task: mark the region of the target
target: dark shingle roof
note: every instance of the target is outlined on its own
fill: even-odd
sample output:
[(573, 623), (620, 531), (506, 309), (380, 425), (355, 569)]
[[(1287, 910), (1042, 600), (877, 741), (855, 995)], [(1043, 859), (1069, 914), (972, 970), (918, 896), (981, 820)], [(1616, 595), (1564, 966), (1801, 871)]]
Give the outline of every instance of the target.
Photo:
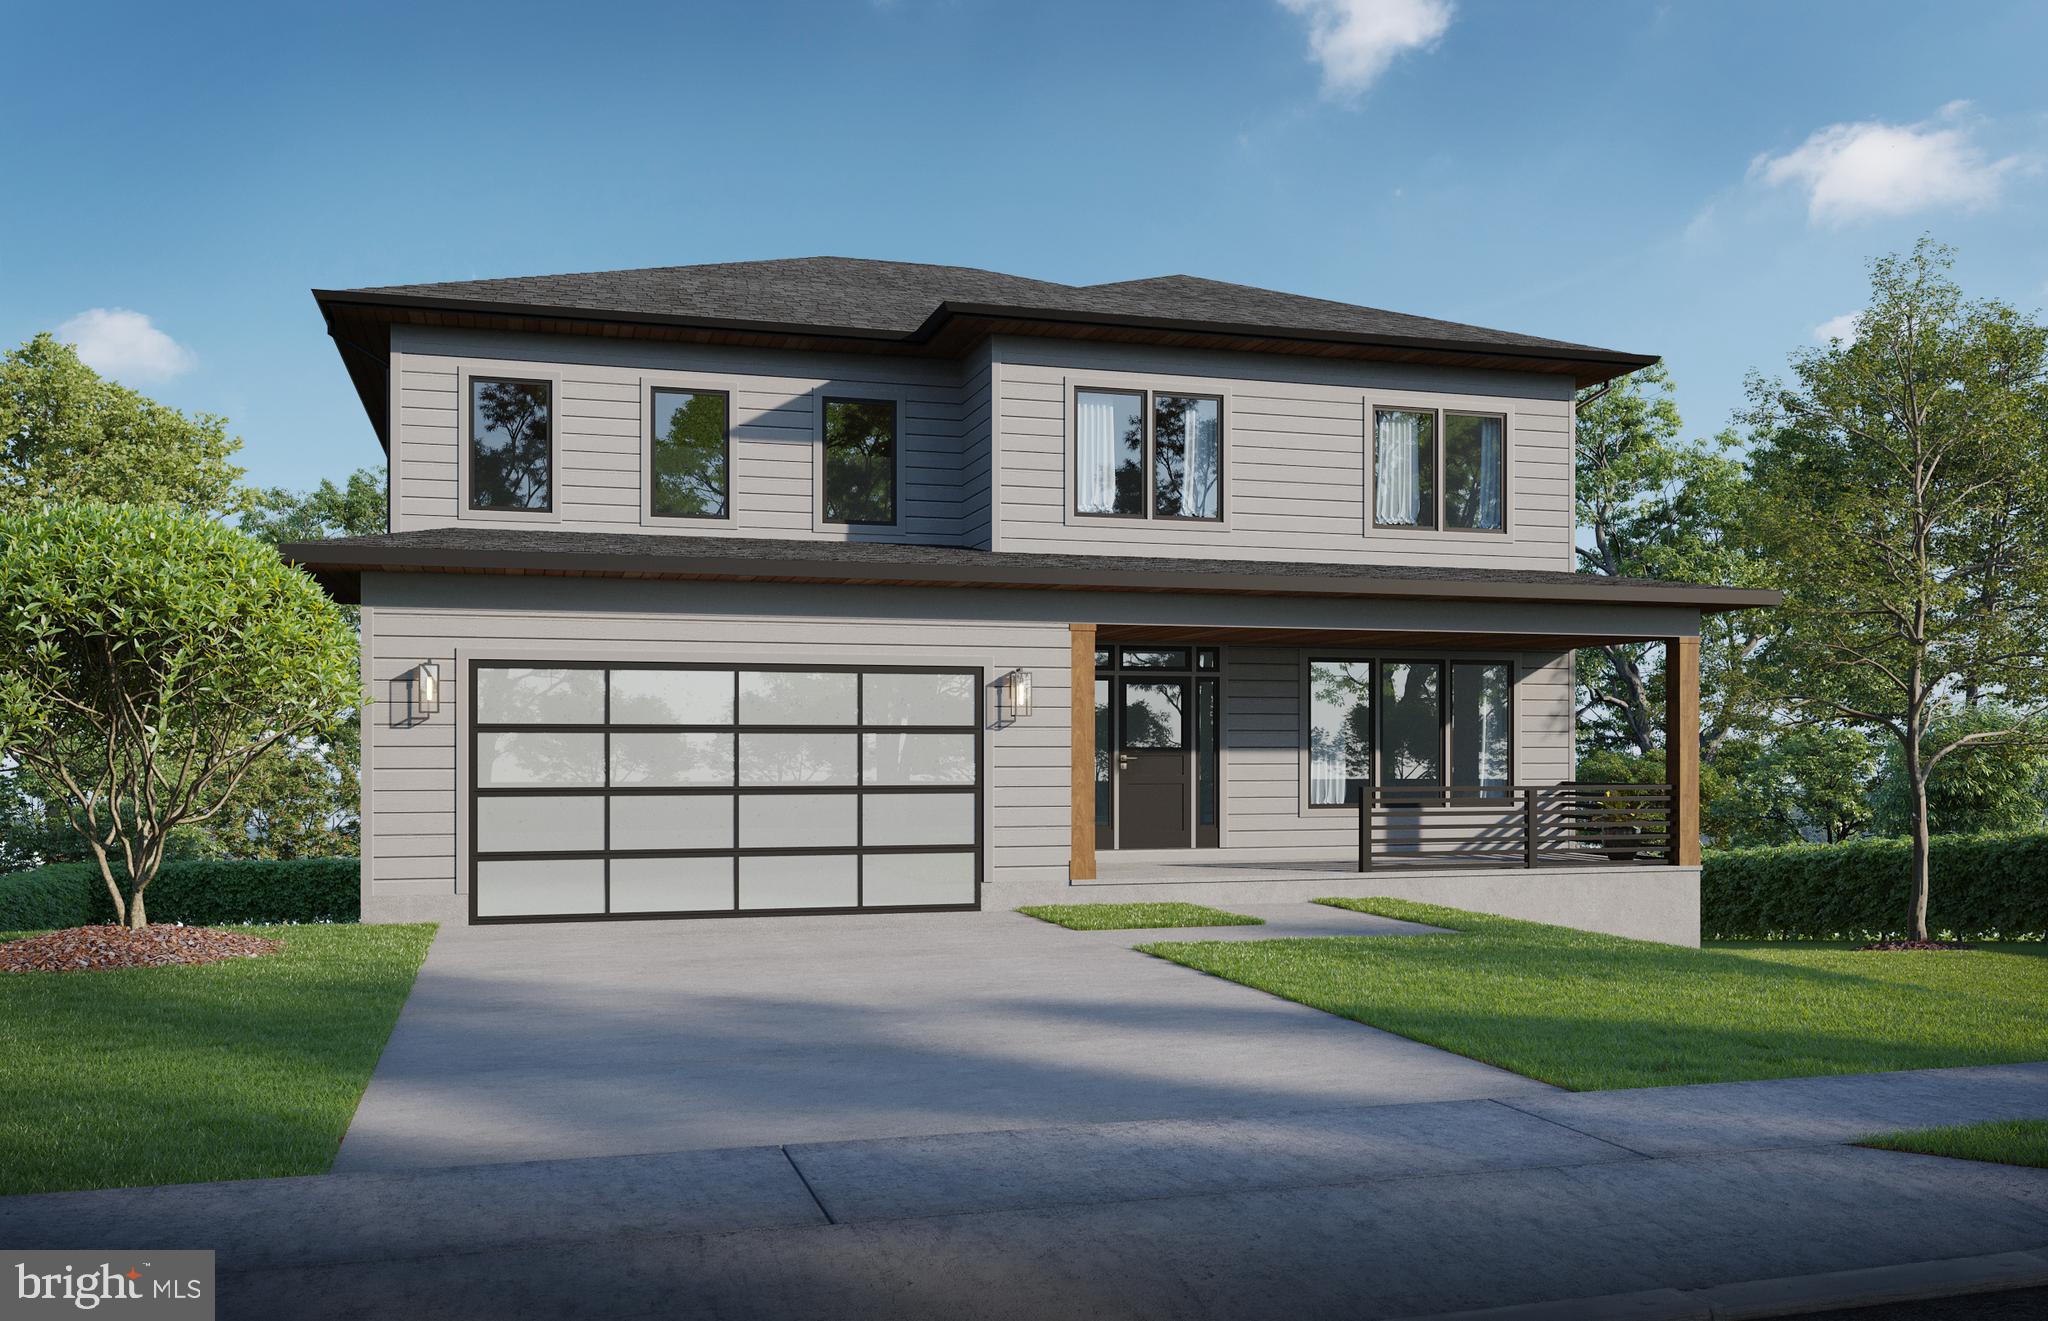
[(1185, 275), (1077, 286), (966, 267), (823, 256), (803, 258), (387, 286), (322, 293), (323, 298), (346, 299), (348, 295), (494, 308), (546, 309), (729, 325), (747, 325), (896, 337), (914, 336), (944, 310), (963, 313), (986, 311), (1080, 317), (1114, 322), (1201, 325), (1304, 336), (1327, 334), (1387, 341), (1649, 360), (1645, 356)]
[(337, 587), (366, 571), (462, 572), (657, 578), (791, 581), (1218, 594), (1296, 595), (1482, 601), (1550, 601), (1733, 609), (1776, 604), (1777, 592), (1555, 571), (984, 551), (967, 547), (665, 534), (660, 536), (494, 527), (446, 527), (285, 545), (280, 553)]

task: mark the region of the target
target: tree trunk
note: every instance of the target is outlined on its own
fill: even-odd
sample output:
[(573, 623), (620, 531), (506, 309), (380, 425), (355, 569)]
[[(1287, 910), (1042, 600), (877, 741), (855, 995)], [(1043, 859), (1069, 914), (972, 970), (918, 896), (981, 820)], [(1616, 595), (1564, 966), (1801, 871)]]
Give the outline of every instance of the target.
[(148, 924), (145, 910), (142, 890), (137, 888), (128, 907), (128, 924), (131, 929), (140, 930)]
[(106, 886), (114, 908), (116, 925), (126, 924), (128, 910), (120, 885), (113, 878), (108, 857), (104, 847), (94, 838), (88, 841), (91, 845), (104, 882)]
[(1910, 939), (1923, 942), (1929, 939), (1927, 917), (1930, 882), (1930, 849), (1929, 808), (1926, 773), (1921, 769), (1917, 739), (1907, 756), (1909, 778), (1913, 792), (1911, 878), (1908, 921)]

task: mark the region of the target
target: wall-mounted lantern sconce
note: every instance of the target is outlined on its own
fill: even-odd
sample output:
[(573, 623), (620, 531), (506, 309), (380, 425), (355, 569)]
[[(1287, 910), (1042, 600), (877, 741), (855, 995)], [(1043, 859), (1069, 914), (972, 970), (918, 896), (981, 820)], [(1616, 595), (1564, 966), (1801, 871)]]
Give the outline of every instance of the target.
[(1019, 669), (1002, 676), (998, 693), (999, 712), (1006, 721), (1013, 721), (1032, 715), (1032, 697), (1031, 676), (1029, 672)]
[(414, 668), (410, 678), (410, 703), (412, 715), (417, 718), (424, 718), (437, 712), (441, 701), (440, 684), (440, 668), (437, 662), (428, 661), (421, 663)]

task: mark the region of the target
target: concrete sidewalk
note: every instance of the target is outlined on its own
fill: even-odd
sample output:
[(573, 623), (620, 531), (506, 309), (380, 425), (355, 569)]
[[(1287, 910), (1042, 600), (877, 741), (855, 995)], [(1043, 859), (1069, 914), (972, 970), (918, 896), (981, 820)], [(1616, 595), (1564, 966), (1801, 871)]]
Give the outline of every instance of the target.
[(1835, 1144), (1878, 1129), (2048, 1114), (2048, 1064), (1617, 1092), (1380, 1106), (1237, 1118), (1134, 1122), (0, 1199), (0, 1242), (12, 1247), (211, 1248), (220, 1253), (221, 1316), (619, 1316), (623, 1315), (1035, 1317), (1079, 1312), (1128, 1317), (1409, 1316), (1555, 1299), (1679, 1290), (2048, 1246), (2048, 1172), (1869, 1151)]

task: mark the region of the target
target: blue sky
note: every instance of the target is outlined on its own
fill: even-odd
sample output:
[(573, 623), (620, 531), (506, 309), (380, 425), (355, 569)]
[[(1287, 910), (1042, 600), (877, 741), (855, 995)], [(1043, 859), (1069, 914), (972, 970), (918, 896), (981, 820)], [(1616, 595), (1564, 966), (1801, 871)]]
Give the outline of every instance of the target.
[(1668, 356), (1691, 434), (1726, 426), (1750, 368), (1775, 370), (1824, 323), (1859, 306), (1866, 259), (1930, 233), (1957, 246), (1965, 287), (2033, 310), (2048, 302), (2048, 103), (2037, 61), (2048, 48), (2048, 4), (2025, 0), (1924, 3), (1529, 3), (1519, 0), (1249, 0), (1231, 4), (1003, 4), (973, 0), (770, 4), (17, 6), (4, 19), (10, 67), (0, 93), (0, 343), (67, 324), (110, 373), (179, 407), (229, 415), (255, 481), (302, 486), (381, 459), (307, 289), (829, 253), (975, 265), (1077, 283), (1183, 272)]

